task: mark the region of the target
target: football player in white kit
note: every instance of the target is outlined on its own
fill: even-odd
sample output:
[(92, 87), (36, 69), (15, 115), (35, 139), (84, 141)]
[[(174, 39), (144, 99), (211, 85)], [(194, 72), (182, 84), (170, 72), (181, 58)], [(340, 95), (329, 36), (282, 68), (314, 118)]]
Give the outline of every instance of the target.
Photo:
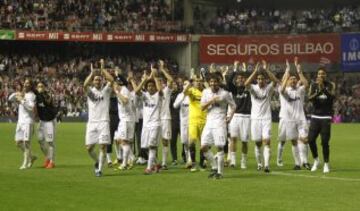
[(161, 167), (164, 171), (168, 169), (167, 164), (167, 159), (169, 147), (170, 140), (172, 136), (171, 123), (170, 103), (172, 90), (171, 87), (173, 80), (172, 76), (169, 74), (164, 65), (164, 61), (160, 60), (159, 61), (159, 69), (161, 73), (165, 76), (166, 80), (166, 81), (162, 80), (162, 89), (163, 97), (162, 95), (161, 116), (161, 134), (163, 147), (162, 148), (162, 162)]
[[(90, 156), (95, 162), (95, 176), (100, 177), (102, 176), (102, 169), (105, 161), (106, 149), (106, 145), (110, 144), (109, 108), (111, 91), (112, 91), (113, 77), (103, 68), (104, 62), (103, 58), (100, 61), (100, 72), (94, 69), (91, 63), (91, 73), (86, 79), (84, 83), (84, 89), (87, 95), (88, 111), (89, 115), (86, 130), (86, 147), (88, 152)], [(98, 157), (94, 151), (96, 144), (99, 144), (100, 148), (99, 153)], [(102, 80), (103, 76), (107, 82), (103, 88), (102, 84)], [(92, 85), (90, 88), (90, 83)]]
[[(145, 174), (149, 175), (154, 171), (159, 172), (160, 166), (156, 164), (156, 153), (160, 138), (161, 128), (161, 115), (160, 117), (162, 98), (163, 94), (162, 91), (162, 87), (157, 76), (156, 70), (151, 66), (152, 71), (149, 77), (145, 72), (143, 78), (141, 82), (138, 87), (134, 87), (135, 93), (139, 96), (139, 100), (143, 101), (143, 125), (141, 137), (141, 148), (149, 149), (149, 152), (147, 166), (145, 170)], [(145, 86), (146, 90), (145, 92), (141, 90)]]
[[(202, 94), (201, 101), (201, 106), (203, 110), (207, 110), (207, 116), (206, 123), (201, 136), (201, 149), (207, 159), (211, 164), (212, 168), (210, 173), (209, 178), (214, 178), (218, 179), (222, 178), (223, 174), (224, 164), (224, 147), (226, 143), (227, 135), (227, 125), (230, 121), (236, 109), (236, 105), (234, 101), (229, 92), (225, 91), (224, 89), (220, 88), (220, 77), (215, 73), (209, 74), (209, 82), (210, 88), (205, 89)], [(215, 160), (213, 154), (210, 149), (211, 145), (215, 145), (217, 149), (216, 159)], [(227, 109), (229, 105), (230, 107), (229, 117), (227, 115)]]
[[(306, 90), (308, 86), (308, 82), (302, 72), (300, 64), (297, 63), (297, 58), (295, 58), (295, 64), (298, 76), (299, 76), (301, 84), (298, 83), (297, 75), (293, 74), (290, 74), (290, 69), (288, 64), (282, 84), (280, 90), (280, 96), (282, 97), (283, 103), (281, 104), (283, 113), (282, 112), (281, 119), (279, 125), (279, 144), (283, 147), (286, 140), (291, 140), (292, 144), (292, 151), (295, 163), (294, 170), (299, 170), (301, 169), (300, 165), (302, 160), (303, 165), (306, 169), (310, 170), (310, 166), (307, 160), (307, 147), (308, 127), (304, 111), (303, 105), (304, 103)], [(304, 147), (298, 147), (298, 139), (303, 142)], [(282, 158), (278, 156), (278, 164)], [(277, 153), (282, 155), (282, 150)]]
[[(248, 79), (246, 80), (245, 85), (249, 90), (251, 95), (251, 100), (252, 104), (251, 111), (251, 132), (252, 140), (256, 142), (255, 151), (255, 155), (258, 167), (256, 168), (260, 171), (263, 167), (262, 160), (260, 151), (262, 144), (265, 144), (263, 152), (264, 158), (264, 172), (269, 173), (270, 171), (269, 165), (270, 157), (270, 149), (271, 131), (272, 121), (270, 103), (274, 88), (279, 81), (269, 70), (269, 65), (264, 61), (262, 61), (264, 73), (259, 71), (259, 64), (256, 65), (255, 69)], [(265, 74), (269, 77), (272, 83), (267, 84), (265, 80)], [(250, 84), (255, 78), (257, 75), (257, 84)]]
[(23, 86), (19, 84), (15, 93), (11, 94), (9, 97), (9, 101), (17, 102), (19, 107), (18, 110), (18, 120), (16, 128), (15, 137), (15, 141), (17, 146), (23, 153), (23, 163), (20, 168), (20, 170), (30, 168), (35, 160), (36, 160), (36, 156), (33, 156), (31, 150), (31, 139), (33, 130), (34, 118), (34, 112), (36, 97), (32, 90), (32, 84), (30, 79), (25, 79)]
[[(180, 92), (177, 96), (173, 105), (175, 109), (180, 107), (180, 135), (181, 143), (183, 144), (186, 158), (186, 160), (191, 160), (191, 157), (189, 149), (189, 101), (189, 97), (184, 94), (184, 92)], [(184, 83), (184, 87), (189, 85), (187, 84), (191, 83), (189, 81), (185, 81)]]
[(131, 93), (126, 86), (121, 86), (115, 83), (114, 86), (114, 91), (118, 99), (118, 113), (120, 121), (118, 127), (117, 131), (115, 133), (115, 139), (119, 145), (120, 143), (123, 151), (123, 159), (122, 163), (119, 167), (120, 170), (124, 170), (132, 167), (128, 165), (129, 159), (132, 152), (131, 145), (134, 139), (135, 123), (136, 114), (135, 109), (135, 98)]

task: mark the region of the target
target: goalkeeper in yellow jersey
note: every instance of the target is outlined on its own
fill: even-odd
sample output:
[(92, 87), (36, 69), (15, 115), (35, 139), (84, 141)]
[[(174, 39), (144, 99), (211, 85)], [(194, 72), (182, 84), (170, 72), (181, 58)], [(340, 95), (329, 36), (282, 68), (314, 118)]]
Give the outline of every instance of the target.
[[(183, 91), (185, 95), (189, 97), (189, 150), (184, 150), (190, 153), (186, 156), (187, 158), (187, 165), (186, 163), (187, 168), (191, 168), (191, 171), (196, 171), (196, 142), (200, 142), (202, 131), (206, 122), (206, 111), (202, 111), (200, 103), (202, 95), (202, 92), (204, 88), (204, 83), (202, 78), (198, 76), (192, 76), (192, 84), (187, 81), (184, 84), (184, 89)], [(204, 156), (200, 151), (200, 168), (205, 170), (204, 160)]]

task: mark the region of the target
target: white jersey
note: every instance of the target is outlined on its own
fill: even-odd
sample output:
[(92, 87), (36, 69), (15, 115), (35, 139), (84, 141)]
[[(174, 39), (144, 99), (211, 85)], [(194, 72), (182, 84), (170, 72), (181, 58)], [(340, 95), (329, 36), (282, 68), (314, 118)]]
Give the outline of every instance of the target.
[(135, 107), (136, 119), (137, 123), (140, 119), (143, 119), (143, 106), (142, 101), (140, 96), (139, 98), (138, 94), (137, 96), (134, 90), (132, 93), (134, 97), (135, 101)]
[(282, 93), (281, 92), (281, 86), (277, 86), (277, 90), (279, 94), (280, 106), (279, 116), (280, 120), (282, 118), (284, 118), (285, 114), (284, 115), (285, 109), (283, 108), (287, 105), (285, 105), (286, 102), (284, 101), (286, 101)]
[(189, 121), (189, 97), (184, 95), (184, 93), (179, 93), (176, 98), (174, 104), (173, 103), (174, 108), (179, 108), (180, 106), (180, 119), (181, 125), (187, 125)]
[(291, 87), (287, 87), (284, 91), (284, 100), (285, 98), (284, 107), (284, 116), (282, 117), (284, 120), (291, 121), (306, 120), (303, 105), (304, 105), (305, 95), (305, 86), (299, 86), (294, 89)]
[(159, 92), (154, 93), (156, 94), (151, 95), (147, 92), (143, 92), (141, 98), (141, 99), (143, 103), (143, 127), (149, 127), (160, 126), (160, 114), (162, 97), (160, 96)]
[(111, 91), (112, 91), (110, 83), (109, 83), (101, 90), (99, 90), (94, 87), (89, 88), (87, 95), (88, 111), (89, 115), (88, 122), (98, 122), (109, 121), (109, 111), (110, 99)]
[[(24, 99), (19, 103), (18, 114), (18, 123), (32, 124), (34, 121), (34, 109), (36, 101), (36, 97), (34, 93), (31, 91), (26, 93), (25, 92)], [(9, 96), (9, 101), (14, 101), (16, 98), (16, 93), (13, 93), (13, 94)]]
[(171, 89), (167, 86), (163, 89), (162, 93), (163, 92), (162, 102), (161, 109), (161, 119), (164, 120), (170, 120), (171, 118), (170, 107), (171, 93), (172, 93)]
[(229, 92), (228, 92), (221, 88), (215, 93), (213, 93), (209, 87), (202, 92), (201, 103), (201, 105), (203, 105), (210, 101), (210, 100), (216, 96), (220, 97), (219, 98), (219, 102), (215, 103), (208, 107), (207, 117), (206, 124), (209, 128), (217, 128), (220, 126), (226, 126), (226, 122), (227, 108), (229, 104), (234, 110), (236, 107), (236, 105), (234, 101)]
[(135, 99), (134, 97), (128, 89), (124, 86), (122, 86), (120, 93), (127, 98), (128, 98), (128, 101), (125, 105), (119, 98), (118, 101), (118, 113), (120, 121), (133, 122), (135, 122), (136, 115), (135, 110)]
[(271, 97), (273, 93), (273, 83), (272, 83), (265, 85), (265, 87), (264, 88), (260, 88), (258, 84), (254, 85), (250, 85), (251, 103), (252, 101), (251, 114), (251, 119), (260, 119), (258, 120), (265, 119), (271, 119), (271, 109), (270, 105)]

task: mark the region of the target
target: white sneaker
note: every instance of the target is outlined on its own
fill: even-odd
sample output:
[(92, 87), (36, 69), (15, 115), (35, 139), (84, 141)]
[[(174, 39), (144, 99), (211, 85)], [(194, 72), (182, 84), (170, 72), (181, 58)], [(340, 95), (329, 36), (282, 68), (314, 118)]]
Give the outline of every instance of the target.
[(31, 158), (29, 162), (28, 162), (26, 166), (27, 168), (31, 168), (33, 164), (37, 159), (37, 157), (35, 156), (31, 156)]
[(27, 169), (27, 165), (25, 164), (24, 164), (18, 169), (22, 170)]
[(247, 167), (246, 160), (244, 159), (245, 160), (241, 160), (241, 169), (246, 169)]
[(323, 172), (324, 173), (329, 173), (330, 171), (329, 164), (328, 163), (324, 163)]
[(319, 159), (315, 159), (312, 167), (311, 170), (313, 172), (317, 170), (320, 163)]
[(143, 163), (144, 158), (140, 157), (135, 161), (137, 162), (135, 163), (139, 165)]
[(278, 159), (277, 162), (277, 166), (282, 167), (284, 166), (283, 161)]

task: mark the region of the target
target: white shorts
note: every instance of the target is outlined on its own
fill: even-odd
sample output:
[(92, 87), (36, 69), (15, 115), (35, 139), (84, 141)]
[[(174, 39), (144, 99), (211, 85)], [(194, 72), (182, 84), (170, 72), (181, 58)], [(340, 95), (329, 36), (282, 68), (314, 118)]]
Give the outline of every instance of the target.
[(32, 136), (33, 128), (33, 124), (29, 123), (17, 123), (15, 135), (15, 141), (30, 141)]
[(210, 128), (205, 125), (205, 126), (201, 135), (201, 146), (207, 145), (208, 146), (214, 145), (218, 147), (221, 147), (225, 146), (227, 138), (227, 130), (226, 126), (220, 126), (216, 128)]
[(296, 140), (299, 138), (306, 138), (308, 135), (308, 125), (306, 120), (293, 121), (289, 121), (282, 119), (280, 119), (279, 126), (279, 130), (278, 139), (279, 141)]
[(230, 135), (232, 138), (240, 138), (242, 142), (248, 142), (248, 141), (250, 138), (250, 126), (251, 124), (250, 117), (246, 117), (238, 115), (235, 114), (232, 119), (229, 125), (229, 129)]
[(135, 122), (125, 121), (120, 121), (117, 130), (115, 131), (114, 138), (116, 140), (125, 140), (131, 142), (133, 141), (134, 137), (135, 126)]
[(258, 142), (264, 140), (270, 140), (271, 138), (271, 123), (272, 123), (271, 119), (262, 120), (256, 119), (252, 119), (251, 122), (251, 132), (252, 140), (256, 142)]
[(141, 139), (141, 148), (157, 147), (159, 143), (160, 137), (160, 130), (161, 130), (160, 126), (155, 126), (153, 127), (144, 127), (142, 128)]
[(181, 125), (180, 129), (180, 133), (181, 143), (184, 144), (188, 144), (189, 142), (189, 125), (187, 124), (183, 124), (185, 125)]
[(110, 144), (110, 131), (109, 122), (94, 122), (96, 123), (90, 122), (87, 123), (86, 132), (86, 145), (101, 144)]
[(38, 140), (40, 141), (53, 142), (55, 137), (55, 120), (49, 121), (42, 121), (40, 120), (38, 131)]
[(171, 140), (171, 134), (172, 136), (171, 131), (172, 133), (171, 126), (171, 120), (161, 120), (161, 136), (162, 138), (167, 140)]

